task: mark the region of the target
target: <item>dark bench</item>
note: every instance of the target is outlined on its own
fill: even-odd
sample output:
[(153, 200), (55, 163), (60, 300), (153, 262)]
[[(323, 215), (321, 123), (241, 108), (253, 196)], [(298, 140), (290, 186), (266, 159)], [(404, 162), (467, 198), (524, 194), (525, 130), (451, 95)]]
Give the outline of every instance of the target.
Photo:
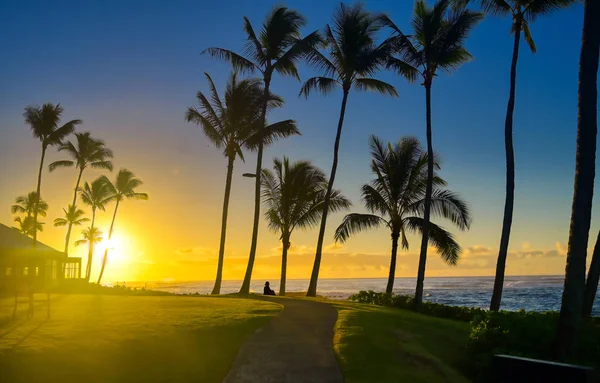
[(546, 361), (506, 355), (495, 355), (493, 362), (493, 373), (496, 383), (514, 383), (529, 382), (560, 383), (564, 382), (573, 383), (590, 383), (597, 382), (593, 369), (588, 367)]

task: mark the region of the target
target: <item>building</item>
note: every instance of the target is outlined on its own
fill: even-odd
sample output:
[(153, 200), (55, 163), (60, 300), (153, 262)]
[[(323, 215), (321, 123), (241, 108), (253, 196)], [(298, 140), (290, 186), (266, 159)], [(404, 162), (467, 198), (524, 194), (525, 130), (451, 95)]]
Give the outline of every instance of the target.
[(56, 285), (65, 279), (75, 279), (81, 277), (81, 258), (72, 258), (61, 252), (38, 241), (36, 248), (33, 248), (32, 239), (16, 230), (0, 223), (0, 295), (11, 293), (16, 289), (25, 288), (36, 290), (46, 289)]

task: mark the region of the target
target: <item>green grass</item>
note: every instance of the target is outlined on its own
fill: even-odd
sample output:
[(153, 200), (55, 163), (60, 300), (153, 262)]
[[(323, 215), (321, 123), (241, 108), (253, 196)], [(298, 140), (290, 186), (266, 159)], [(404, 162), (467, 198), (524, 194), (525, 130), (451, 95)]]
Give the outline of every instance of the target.
[(425, 316), (404, 310), (344, 302), (335, 304), (338, 308), (339, 314), (335, 329), (334, 348), (346, 383), (389, 382), (469, 382), (456, 368), (464, 356), (464, 347), (468, 338), (470, 327), (468, 323)]
[(58, 382), (62, 383), (79, 382), (220, 382), (227, 373), (240, 346), (251, 333), (264, 325), (281, 310), (281, 306), (272, 303), (230, 298), (190, 297), (144, 297), (89, 295), (53, 295), (50, 319), (46, 319), (45, 296), (37, 296), (35, 318), (26, 320), (27, 304), (21, 303), (17, 318), (12, 320), (12, 299), (0, 299), (0, 382)]

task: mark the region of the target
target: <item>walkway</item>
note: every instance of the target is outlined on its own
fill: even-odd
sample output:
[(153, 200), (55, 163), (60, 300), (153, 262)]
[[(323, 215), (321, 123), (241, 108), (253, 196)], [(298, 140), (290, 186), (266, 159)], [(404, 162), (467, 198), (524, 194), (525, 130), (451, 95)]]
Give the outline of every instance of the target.
[(284, 310), (266, 326), (259, 330), (242, 346), (224, 383), (342, 383), (343, 379), (336, 360), (333, 349), (333, 330), (337, 317), (337, 309), (327, 304), (300, 300), (277, 298), (270, 298), (269, 300), (284, 305)]

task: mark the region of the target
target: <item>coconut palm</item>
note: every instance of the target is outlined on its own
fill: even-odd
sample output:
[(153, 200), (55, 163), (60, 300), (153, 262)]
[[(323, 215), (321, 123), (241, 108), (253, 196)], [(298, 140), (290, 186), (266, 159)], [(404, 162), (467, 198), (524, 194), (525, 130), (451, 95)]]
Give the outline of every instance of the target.
[[(275, 123), (266, 127), (260, 132), (258, 128), (261, 121), (261, 110), (263, 90), (259, 79), (246, 79), (239, 81), (235, 72), (230, 77), (225, 90), (224, 100), (221, 100), (211, 76), (205, 74), (209, 82), (212, 104), (202, 92), (198, 92), (197, 97), (201, 109), (189, 108), (186, 114), (187, 122), (193, 122), (201, 126), (206, 136), (217, 148), (221, 149), (228, 162), (222, 216), (221, 235), (216, 279), (212, 294), (219, 294), (221, 285), (223, 268), (228, 210), (234, 163), (237, 156), (244, 162), (243, 147), (253, 150), (258, 148), (259, 139), (263, 146), (272, 142), (276, 139), (299, 133), (294, 120), (286, 120)], [(280, 98), (271, 93), (270, 108), (281, 106), (282, 102)]]
[[(345, 242), (353, 234), (384, 225), (391, 231), (392, 246), (390, 268), (386, 292), (392, 294), (394, 284), (398, 244), (399, 238), (403, 249), (409, 250), (408, 233), (422, 233), (425, 226), (424, 214), (425, 208), (425, 199), (428, 177), (428, 155), (423, 150), (418, 140), (412, 137), (403, 137), (398, 144), (384, 146), (376, 136), (370, 136), (370, 144), (372, 160), (371, 168), (376, 178), (362, 187), (362, 200), (369, 214), (357, 213), (347, 214), (335, 233), (335, 241)], [(446, 182), (434, 172), (431, 205), (433, 215), (448, 220), (461, 230), (467, 230), (470, 226), (471, 219), (468, 206), (457, 194), (445, 188)], [(428, 226), (429, 234), (428, 238), (445, 262), (450, 265), (456, 265), (459, 259), (461, 249), (452, 234), (439, 225), (430, 222)], [(440, 169), (439, 161), (434, 157), (435, 168)]]
[[(74, 191), (72, 206), (76, 206), (77, 196), (81, 179), (85, 169), (89, 167), (96, 169), (107, 169), (111, 172), (113, 168), (112, 162), (107, 159), (114, 157), (112, 151), (106, 147), (105, 143), (101, 140), (92, 138), (90, 132), (75, 133), (76, 141), (75, 145), (72, 141), (60, 144), (58, 151), (65, 151), (73, 160), (61, 160), (53, 162), (49, 166), (49, 171), (51, 172), (60, 167), (76, 167), (78, 171), (78, 175)], [(67, 230), (65, 244), (65, 253), (68, 254), (72, 224), (69, 222)]]
[[(256, 34), (248, 18), (244, 16), (244, 29), (247, 40), (243, 56), (229, 50), (215, 47), (209, 48), (202, 52), (213, 57), (229, 61), (236, 70), (247, 73), (259, 72), (262, 76), (263, 82), (263, 100), (260, 110), (259, 129), (265, 126), (271, 81), (274, 73), (299, 79), (299, 75), (296, 66), (303, 56), (321, 42), (318, 32), (314, 32), (301, 39), (300, 28), (306, 24), (306, 19), (299, 13), (285, 7), (275, 7), (264, 19), (261, 30)], [(240, 290), (240, 294), (248, 294), (256, 252), (260, 214), (260, 202), (261, 174), (263, 151), (262, 141), (260, 138), (257, 150), (257, 162), (255, 174), (255, 195), (252, 238), (248, 264), (243, 283)]]
[(568, 6), (576, 2), (578, 0), (453, 0), (461, 7), (470, 2), (476, 4), (486, 13), (496, 16), (511, 16), (512, 21), (511, 32), (514, 36), (510, 76), (510, 88), (504, 127), (506, 162), (506, 194), (501, 237), (496, 269), (496, 273), (493, 292), (489, 310), (496, 311), (500, 310), (504, 279), (505, 268), (513, 216), (515, 180), (515, 169), (513, 139), (513, 119), (515, 104), (517, 65), (521, 38), (522, 34), (532, 53), (536, 53), (537, 49), (530, 28), (530, 23), (534, 22), (538, 17)]
[[(17, 227), (13, 227), (13, 229), (17, 230), (21, 233), (31, 237), (33, 237), (35, 231), (43, 231), (43, 222), (37, 222), (34, 227), (34, 221), (33, 216), (27, 216), (23, 218), (19, 217), (14, 217), (14, 221), (20, 225)], [(35, 226), (38, 230), (33, 230)]]
[[(262, 182), (263, 187), (262, 194), (263, 202), (266, 208), (265, 214), (269, 227), (272, 231), (280, 233), (280, 239), (282, 243), (282, 261), (280, 287), (279, 295), (284, 297), (286, 286), (286, 277), (287, 257), (291, 236), (295, 228), (310, 228), (315, 226), (318, 222), (324, 206), (324, 198), (327, 188), (327, 179), (322, 170), (307, 161), (299, 161), (291, 164), (288, 158), (284, 157), (283, 162), (278, 159), (274, 160), (273, 172), (264, 168)], [(351, 207), (350, 201), (337, 190), (332, 190), (328, 209), (333, 212)]]
[(463, 7), (459, 7), (455, 10), (451, 9), (449, 0), (438, 0), (433, 7), (428, 7), (424, 0), (416, 0), (412, 24), (412, 36), (407, 36), (388, 18), (384, 16), (385, 24), (395, 32), (395, 41), (398, 52), (397, 56), (389, 59), (388, 66), (401, 76), (412, 82), (422, 79), (426, 97), (426, 127), (428, 162), (428, 174), (423, 216), (423, 229), (415, 297), (415, 306), (417, 310), (421, 309), (426, 262), (429, 239), (430, 211), (434, 177), (434, 161), (432, 137), (431, 104), (431, 92), (433, 81), (440, 70), (449, 73), (459, 68), (462, 64), (471, 60), (472, 56), (463, 45), (473, 29), (483, 18), (481, 13), (469, 11)]
[[(148, 194), (137, 192), (136, 189), (144, 183), (134, 175), (134, 173), (127, 169), (120, 169), (114, 183), (105, 176), (100, 177), (108, 189), (109, 197), (104, 201), (109, 202), (115, 201), (116, 203), (109, 231), (107, 240), (110, 241), (112, 236), (115, 220), (120, 203), (126, 199), (141, 200), (148, 200)], [(100, 284), (105, 268), (107, 260), (109, 248), (105, 248), (101, 270), (96, 284)]]
[(395, 88), (391, 85), (372, 77), (384, 66), (392, 48), (392, 44), (387, 40), (377, 44), (376, 38), (377, 33), (383, 26), (380, 15), (371, 14), (364, 9), (363, 5), (359, 3), (349, 6), (342, 3), (333, 16), (333, 28), (327, 25), (324, 31), (324, 37), (328, 47), (328, 56), (314, 49), (308, 59), (309, 63), (323, 73), (324, 75), (311, 78), (304, 83), (299, 94), (308, 98), (312, 90), (317, 90), (326, 96), (339, 86), (343, 94), (333, 153), (333, 161), (321, 219), (314, 263), (307, 295), (316, 297), (316, 292), (329, 205), (338, 165), (338, 154), (347, 101), (351, 90), (362, 91), (372, 91), (393, 96), (398, 96)]
[[(75, 205), (69, 205), (67, 210), (63, 208), (64, 217), (59, 217), (54, 220), (54, 227), (62, 227), (66, 226), (70, 228), (74, 225), (79, 226), (84, 223), (89, 221), (89, 219), (84, 217), (85, 213), (82, 209), (78, 209)], [(69, 235), (66, 238), (65, 250), (68, 246)]]
[[(48, 147), (53, 146), (60, 145), (65, 137), (72, 133), (77, 125), (83, 122), (77, 119), (72, 120), (61, 126), (59, 126), (63, 110), (60, 104), (54, 105), (51, 103), (45, 103), (42, 107), (36, 106), (27, 106), (23, 114), (25, 121), (30, 127), (34, 137), (40, 139), (42, 146), (42, 150), (37, 182), (36, 197), (41, 199), (41, 189), (42, 171), (44, 164), (45, 155)], [(33, 213), (34, 221), (34, 226), (36, 226), (38, 214), (38, 209), (34, 209)], [(33, 247), (37, 246), (37, 231), (33, 231)]]
[(75, 241), (75, 247), (84, 244), (89, 244), (89, 247), (92, 248), (93, 244), (97, 244), (101, 242), (103, 238), (102, 237), (103, 234), (101, 230), (97, 228), (88, 227), (82, 231), (82, 237), (83, 239)]
[[(98, 178), (91, 183), (91, 185), (86, 181), (80, 191), (80, 196), (83, 203), (91, 207), (92, 212), (92, 216), (90, 228), (90, 232), (92, 232), (96, 229), (95, 226), (96, 211), (98, 210), (105, 211), (105, 204), (109, 202), (108, 199), (111, 195), (104, 179)], [(94, 243), (93, 241), (89, 243), (88, 257), (85, 277), (87, 282), (90, 279), (93, 254), (93, 247)]]
[[(579, 74), (578, 105), (578, 126), (576, 163), (573, 202), (569, 236), (565, 281), (560, 314), (555, 343), (555, 356), (560, 357), (570, 354), (573, 350), (581, 324), (585, 285), (585, 273), (589, 231), (590, 227), (594, 186), (598, 111), (597, 107), (598, 99), (597, 87), (600, 51), (600, 2), (587, 0), (585, 4)], [(591, 272), (600, 272), (596, 264)]]
[(48, 208), (48, 204), (44, 201), (40, 199), (38, 202), (37, 193), (34, 191), (29, 193), (25, 196), (20, 196), (15, 199), (15, 204), (11, 206), (11, 214), (26, 214), (27, 217), (31, 217), (36, 209), (37, 204), (37, 210), (38, 216), (46, 217)]

